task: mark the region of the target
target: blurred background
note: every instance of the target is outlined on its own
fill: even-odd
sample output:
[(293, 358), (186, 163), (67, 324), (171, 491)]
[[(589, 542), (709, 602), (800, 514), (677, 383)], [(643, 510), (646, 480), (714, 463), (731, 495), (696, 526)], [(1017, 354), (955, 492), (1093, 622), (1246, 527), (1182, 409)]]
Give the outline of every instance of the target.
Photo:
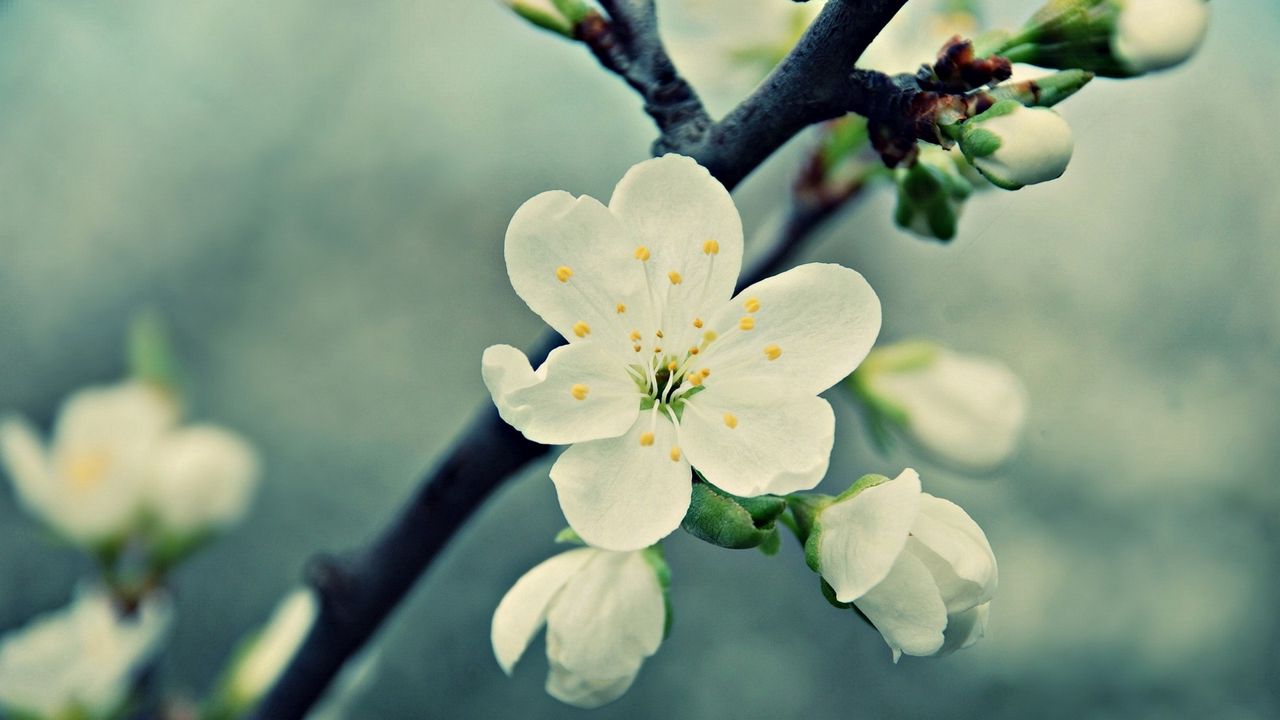
[[(491, 343), (531, 344), (543, 327), (511, 291), (502, 262), (501, 237), (513, 210), (530, 195), (555, 187), (606, 198), (626, 167), (645, 157), (654, 132), (636, 97), (578, 47), (520, 23), (497, 2), (140, 0), (95, 2), (0, 2), (0, 406), (47, 423), (72, 389), (122, 376), (123, 333), (138, 308), (157, 307), (172, 324), (196, 417), (233, 427), (257, 443), (267, 466), (259, 500), (246, 523), (177, 572), (177, 632), (162, 669), (165, 682), (198, 695), (212, 682), (239, 636), (261, 622), (316, 550), (353, 547), (384, 522), (483, 401), (479, 354)], [(1099, 81), (1059, 108), (1076, 132), (1077, 154), (1062, 180), (1013, 193), (985, 192), (971, 201), (954, 244), (923, 242), (893, 227), (891, 192), (876, 192), (824, 230), (806, 255), (863, 271), (884, 302), (884, 340), (921, 336), (1007, 361), (1027, 382), (1033, 406), (1021, 454), (996, 476), (966, 479), (901, 450), (879, 455), (851, 404), (836, 396), (838, 440), (829, 484), (837, 491), (858, 475), (917, 466), (929, 491), (961, 503), (988, 533), (1002, 574), (987, 640), (944, 660), (905, 658), (896, 666), (876, 631), (826, 604), (792, 540), (777, 558), (714, 548), (679, 534), (667, 543), (676, 616), (673, 633), (628, 694), (593, 717), (1265, 718), (1280, 715), (1280, 483), (1280, 143), (1280, 75), (1274, 62), (1280, 5), (1218, 2), (1204, 51), (1183, 68), (1132, 82)], [(459, 536), (379, 637), (380, 667), (346, 712), (352, 718), (551, 718), (583, 715), (546, 697), (540, 640), (509, 680), (493, 660), (488, 639), (491, 610), (518, 575), (557, 550), (550, 539), (563, 525), (544, 461), (509, 483)], [(51, 546), (6, 490), (0, 493), (0, 630), (64, 603), (87, 564), (73, 552)], [(804, 138), (752, 176), (736, 195), (750, 236), (782, 205)], [(1018, 0), (988, 13), (995, 25), (1020, 23), (1038, 3)]]

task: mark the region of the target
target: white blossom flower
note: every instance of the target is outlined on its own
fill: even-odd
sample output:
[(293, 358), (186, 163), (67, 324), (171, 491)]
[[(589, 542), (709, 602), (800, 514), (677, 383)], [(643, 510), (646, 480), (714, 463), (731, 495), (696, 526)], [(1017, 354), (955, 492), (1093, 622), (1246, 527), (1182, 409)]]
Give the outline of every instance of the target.
[(500, 602), (493, 617), (491, 636), (495, 657), (508, 675), (542, 625), (547, 626), (546, 651), (550, 666), (546, 686), (548, 693), (565, 703), (585, 708), (598, 707), (619, 698), (631, 686), (645, 659), (654, 654), (663, 639), (666, 616), (663, 584), (645, 551), (616, 552), (584, 547), (561, 553), (541, 563), (520, 578)]
[(155, 520), (173, 537), (195, 536), (229, 527), (243, 517), (253, 497), (259, 473), (259, 463), (252, 447), (240, 436), (213, 425), (191, 425), (165, 435), (155, 449), (146, 490), (146, 502)]
[(36, 618), (30, 624), (0, 639), (0, 708), (21, 717), (101, 719), (114, 718), (130, 697), (134, 682), (165, 641), (172, 618), (171, 604), (163, 595), (147, 598), (130, 617), (121, 617), (109, 596), (97, 589), (81, 591), (69, 606)]
[(257, 703), (274, 684), (287, 667), (301, 646), (315, 621), (320, 606), (315, 595), (310, 589), (299, 589), (292, 592), (281, 601), (268, 621), (248, 643), (227, 677), (225, 686), (228, 699), (234, 707), (247, 708)]
[(1134, 75), (1168, 68), (1184, 62), (1198, 49), (1206, 34), (1209, 17), (1209, 5), (1203, 0), (1118, 0), (1120, 9), (1111, 43), (1112, 50), (1116, 57)]
[(904, 653), (915, 656), (937, 655), (974, 644), (985, 630), (989, 602), (997, 586), (997, 563), (984, 533), (970, 517), (955, 504), (922, 492), (918, 473), (907, 468), (894, 480), (862, 481), (818, 512), (806, 547), (823, 578), (833, 587), (837, 601), (854, 604), (878, 629), (893, 652), (895, 661)]
[(967, 160), (996, 186), (1009, 190), (1058, 178), (1065, 172), (1073, 153), (1074, 144), (1070, 127), (1060, 115), (1048, 108), (1029, 108), (1011, 99), (997, 103), (985, 112), (970, 119), (961, 126), (960, 146)]
[(1003, 363), (991, 358), (960, 354), (930, 343), (906, 342), (875, 349), (854, 374), (855, 387), (878, 417), (900, 428), (913, 443), (939, 461), (969, 472), (988, 472), (1006, 461), (1015, 451), (1025, 425), (1028, 405), (1026, 390), (1018, 376)]
[(64, 537), (89, 547), (119, 539), (137, 529), (144, 513), (157, 521), (167, 536), (179, 539), (217, 530), (240, 518), (252, 497), (259, 466), (252, 448), (236, 434), (208, 425), (179, 427), (180, 407), (174, 395), (148, 383), (129, 381), (114, 385), (88, 388), (71, 395), (60, 411), (49, 447), (44, 447), (34, 429), (19, 417), (0, 423), (0, 450), (19, 498), (27, 509)]
[(506, 267), (517, 294), (569, 342), (553, 351), (535, 373), (524, 353), (506, 344), (487, 348), (483, 360), (483, 378), (503, 419), (537, 443), (572, 444), (550, 470), (563, 512), (573, 529), (590, 545), (612, 550), (634, 550), (653, 544), (679, 526), (690, 502), (691, 464), (711, 483), (735, 495), (784, 494), (814, 487), (826, 472), (834, 433), (833, 410), (817, 395), (850, 373), (867, 353), (881, 326), (879, 300), (860, 274), (833, 264), (806, 264), (753, 285), (731, 298), (743, 253), (741, 221), (729, 193), (691, 158), (670, 155), (636, 164), (618, 184), (608, 207), (590, 197), (550, 191), (530, 199), (514, 215), (506, 236)]
[(180, 411), (172, 397), (148, 384), (130, 382), (111, 386), (87, 388), (72, 395), (61, 408), (47, 450), (29, 424), (15, 417), (0, 424), (0, 449), (20, 502), (31, 512), (68, 539), (87, 545), (102, 543), (128, 532), (136, 521), (142, 505), (145, 489), (144, 481), (161, 437), (176, 423)]

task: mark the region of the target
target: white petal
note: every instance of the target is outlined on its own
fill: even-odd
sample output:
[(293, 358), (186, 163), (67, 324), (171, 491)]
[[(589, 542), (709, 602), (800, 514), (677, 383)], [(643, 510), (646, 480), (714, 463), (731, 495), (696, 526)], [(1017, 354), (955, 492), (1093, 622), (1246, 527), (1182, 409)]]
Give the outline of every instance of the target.
[(994, 183), (1005, 189), (1017, 189), (1023, 186), (1054, 180), (1064, 173), (1073, 154), (1074, 144), (1071, 128), (1059, 114), (1049, 108), (1028, 108), (1017, 104), (1014, 111), (979, 122), (976, 126), (998, 136), (1000, 140), (999, 148), (990, 155), (972, 158), (973, 166)]
[(851, 498), (840, 500), (822, 510), (818, 517), (819, 551), (822, 577), (835, 589), (837, 597), (841, 602), (850, 602), (862, 596), (885, 579), (903, 552), (909, 533), (917, 518), (921, 493), (919, 477), (914, 470), (906, 469), (897, 478), (859, 492)]
[(962, 469), (979, 472), (993, 469), (1012, 455), (1022, 434), (1027, 414), (1027, 396), (1020, 379), (1004, 363), (986, 358), (961, 355), (943, 350), (933, 362), (921, 367), (899, 371), (888, 370), (871, 374), (868, 381), (872, 390), (904, 411), (908, 419), (907, 432), (911, 440), (939, 460)]
[[(709, 172), (690, 158), (677, 155), (666, 155), (639, 163), (630, 169), (614, 189), (609, 208), (624, 223), (637, 244), (645, 246), (651, 253), (650, 261), (644, 263), (656, 292), (666, 299), (662, 327), (673, 347), (682, 349), (690, 344), (695, 330), (691, 324), (697, 312), (713, 309), (730, 297), (740, 272), (743, 252), (743, 233), (740, 217), (730, 194)], [(682, 279), (674, 285), (667, 274), (673, 271), (679, 273)], [(716, 252), (708, 254), (708, 241), (713, 241)]]
[(67, 399), (60, 410), (53, 434), (53, 452), (54, 456), (86, 446), (101, 446), (124, 452), (147, 446), (161, 433), (176, 424), (180, 409), (172, 397), (152, 386), (139, 382), (127, 382), (116, 385), (87, 388), (76, 393)]
[[(565, 451), (552, 467), (549, 475), (555, 484), (561, 509), (570, 525), (590, 545), (611, 550), (637, 550), (655, 543), (677, 528), (687, 511), (691, 494), (691, 468), (681, 452), (673, 462), (672, 456), (677, 448), (673, 426), (664, 417), (652, 422), (650, 413), (643, 413), (630, 431), (620, 437), (577, 444)], [(654, 442), (647, 446), (640, 443), (645, 432), (654, 432)]]
[(277, 681), (306, 639), (319, 612), (319, 599), (309, 587), (293, 591), (278, 603), (272, 614), (234, 666), (228, 682), (229, 690), (242, 705), (248, 706), (258, 701)]
[(936, 655), (945, 655), (971, 646), (984, 636), (989, 616), (990, 603), (984, 603), (956, 615), (949, 616), (947, 625), (944, 635), (944, 645)]
[(913, 537), (908, 547), (932, 570), (950, 613), (954, 614), (990, 600), (997, 586), (998, 576), (996, 559), (984, 533), (965, 511), (953, 503), (921, 492), (919, 515), (911, 530)]
[[(642, 263), (634, 257), (636, 243), (609, 209), (590, 196), (575, 197), (563, 191), (545, 192), (527, 201), (514, 215), (506, 232), (505, 253), (507, 268), (513, 287), (526, 304), (571, 343), (588, 341), (606, 344), (607, 351), (629, 357), (631, 341), (628, 336), (631, 328), (651, 328), (649, 292)], [(581, 335), (573, 329), (580, 321), (590, 331)], [(624, 305), (624, 312), (617, 313), (617, 305)]]
[(656, 652), (662, 640), (665, 618), (665, 607), (661, 588), (652, 568), (640, 552), (601, 552), (579, 572), (573, 575), (552, 604), (547, 619), (547, 655), (553, 666), (559, 666), (580, 677), (605, 680), (631, 675), (638, 671), (644, 660)]
[(260, 464), (253, 448), (240, 436), (222, 428), (210, 425), (196, 425), (165, 435), (157, 447), (147, 497), (149, 507), (164, 526), (173, 532), (194, 534), (227, 526), (239, 520), (247, 510), (257, 485)]
[(496, 660), (508, 675), (534, 636), (546, 621), (548, 607), (552, 600), (574, 574), (600, 552), (591, 548), (578, 548), (555, 556), (539, 564), (522, 576), (503, 597), (494, 613), (491, 629), (491, 638)]
[[(800, 266), (752, 285), (712, 315), (708, 326), (721, 336), (709, 345), (701, 365), (712, 370), (707, 386), (730, 380), (760, 384), (760, 393), (773, 392), (785, 385), (785, 392), (799, 396), (819, 394), (852, 372), (868, 353), (879, 332), (881, 320), (880, 302), (861, 274), (836, 264), (812, 264)], [(755, 328), (743, 331), (739, 324), (743, 317), (751, 317)], [(746, 305), (753, 299), (759, 303), (759, 310), (751, 314)]]
[(50, 503), (53, 480), (50, 475), (49, 459), (43, 445), (34, 428), (23, 418), (13, 417), (0, 422), (0, 453), (3, 457), (4, 465), (12, 481), (18, 498), (28, 510), (39, 515), (44, 515)]
[(895, 662), (899, 652), (915, 656), (927, 656), (935, 654), (944, 643), (943, 631), (947, 624), (947, 615), (943, 601), (928, 569), (914, 555), (903, 553), (883, 581), (854, 603), (878, 629), (895, 654)]
[(793, 400), (770, 402), (753, 397), (749, 387), (723, 384), (711, 387), (690, 399), (682, 416), (681, 438), (690, 461), (711, 483), (733, 494), (749, 497), (766, 493), (783, 494), (811, 489), (821, 481), (826, 472), (834, 439), (834, 416), (828, 402), (816, 396), (801, 397)]
[(592, 343), (580, 343), (555, 348), (535, 374), (523, 352), (506, 345), (496, 345), (486, 349), (482, 362), (484, 380), (503, 419), (533, 441), (546, 444), (565, 444), (618, 436), (632, 426), (639, 411), (640, 391), (619, 360)]
[(583, 709), (593, 709), (609, 703), (622, 696), (634, 682), (636, 672), (615, 678), (595, 679), (581, 677), (552, 662), (545, 686), (548, 694), (560, 701)]

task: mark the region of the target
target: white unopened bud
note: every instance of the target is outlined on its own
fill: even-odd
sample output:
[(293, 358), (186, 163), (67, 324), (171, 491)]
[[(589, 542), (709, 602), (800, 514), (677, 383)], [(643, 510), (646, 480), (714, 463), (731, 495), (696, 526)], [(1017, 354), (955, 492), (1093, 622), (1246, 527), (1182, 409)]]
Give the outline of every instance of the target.
[(1015, 190), (1024, 186), (1054, 180), (1065, 172), (1073, 153), (1074, 143), (1070, 127), (1060, 115), (1048, 108), (1029, 108), (1010, 100), (997, 103), (985, 112), (970, 119), (961, 126), (959, 142), (966, 159), (993, 184), (1008, 190)]
[(1198, 49), (1206, 33), (1210, 10), (1205, 0), (1123, 0), (1111, 44), (1112, 50), (1118, 60), (1135, 75), (1171, 67), (1185, 61)]

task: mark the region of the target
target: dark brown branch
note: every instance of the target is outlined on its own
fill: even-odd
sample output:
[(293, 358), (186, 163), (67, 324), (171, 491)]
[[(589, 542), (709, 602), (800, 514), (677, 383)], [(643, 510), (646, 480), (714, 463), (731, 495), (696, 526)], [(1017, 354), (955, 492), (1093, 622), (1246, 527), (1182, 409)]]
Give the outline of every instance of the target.
[[(252, 716), (260, 720), (301, 720), (321, 696), (345, 663), (363, 647), (452, 537), (496, 488), (529, 462), (549, 452), (549, 447), (530, 442), (502, 421), (487, 401), (444, 459), (428, 473), (412, 499), (367, 547), (349, 556), (318, 558), (307, 572), (321, 599), (321, 610), (313, 628), (291, 664)], [(651, 0), (604, 0), (601, 5), (611, 12), (610, 41), (591, 46), (603, 63), (639, 88), (663, 134), (654, 152), (678, 151), (696, 158), (730, 189), (796, 132), (811, 123), (836, 115), (842, 95), (848, 107), (865, 96), (850, 71), (854, 61), (906, 0), (831, 0), (811, 30), (761, 89), (720, 124), (712, 126), (691, 88), (679, 79), (656, 38)], [(778, 272), (827, 212), (789, 222), (771, 253), (742, 276), (741, 286)], [(536, 365), (562, 340), (549, 335), (529, 357)], [(620, 18), (628, 29), (619, 36)], [(640, 59), (635, 53), (649, 53), (648, 61)], [(652, 33), (653, 40), (636, 37)]]

